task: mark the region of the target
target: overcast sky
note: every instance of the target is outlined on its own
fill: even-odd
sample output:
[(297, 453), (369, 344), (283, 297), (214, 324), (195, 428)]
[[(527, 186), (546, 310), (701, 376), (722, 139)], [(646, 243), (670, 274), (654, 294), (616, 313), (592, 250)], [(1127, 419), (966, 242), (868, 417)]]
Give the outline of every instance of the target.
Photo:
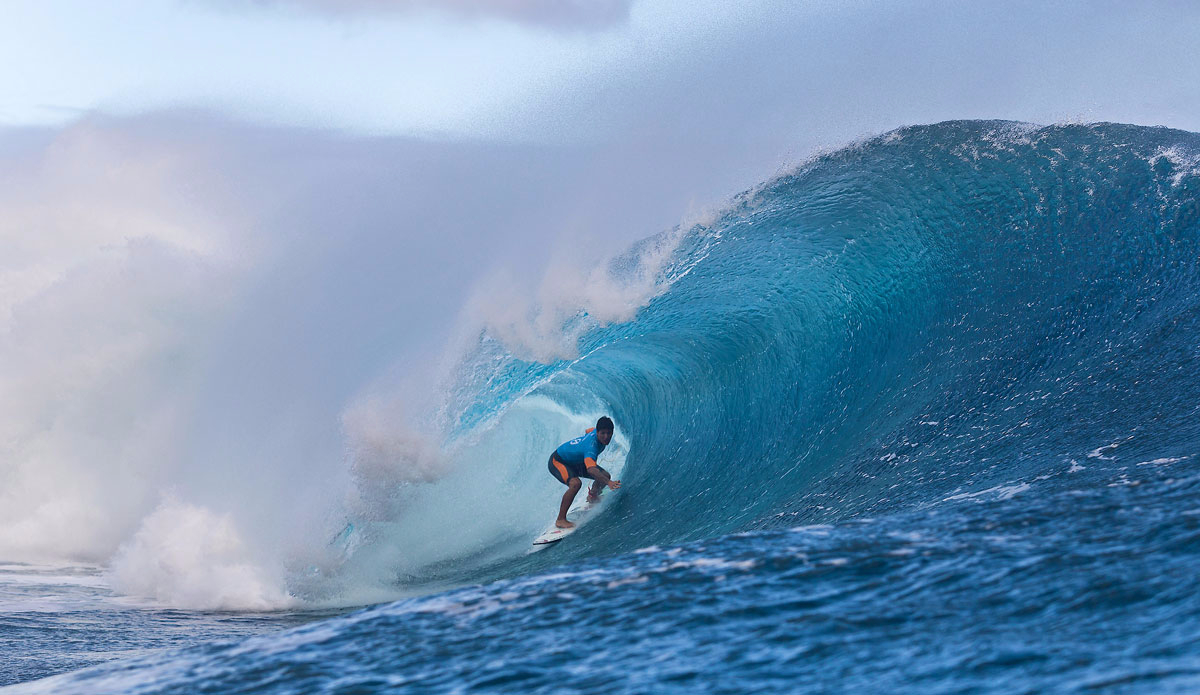
[(653, 129), (677, 138), (747, 137), (734, 131), (753, 127), (795, 144), (842, 138), (906, 123), (962, 117), (1007, 117), (1045, 122), (1066, 119), (1117, 120), (1200, 128), (1195, 85), (1200, 81), (1200, 7), (1188, 2), (876, 2), (868, 0), (813, 2), (694, 0), (260, 0), (252, 3), (227, 0), (10, 0), (0, 30), (0, 124), (62, 124), (89, 110), (125, 115), (180, 107), (208, 109), (253, 122), (341, 129), (358, 132), (560, 142), (622, 137), (631, 129)]

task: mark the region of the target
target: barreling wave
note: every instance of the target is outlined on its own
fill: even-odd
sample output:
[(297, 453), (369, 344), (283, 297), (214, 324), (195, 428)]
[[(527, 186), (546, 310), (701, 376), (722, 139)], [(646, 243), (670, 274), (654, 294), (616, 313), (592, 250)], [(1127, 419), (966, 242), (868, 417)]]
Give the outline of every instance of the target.
[[(539, 416), (512, 416), (526, 399), (547, 399), (585, 418), (608, 411), (627, 441), (624, 488), (602, 522), (580, 531), (554, 560), (703, 538), (784, 523), (825, 522), (929, 503), (957, 490), (1032, 475), (1103, 447), (1153, 442), (1184, 450), (1195, 441), (1199, 386), (1189, 375), (1198, 348), (1200, 136), (1175, 130), (1112, 124), (1040, 126), (995, 121), (961, 121), (901, 129), (820, 157), (741, 196), (714, 222), (676, 232), (674, 254), (659, 268), (657, 293), (631, 322), (603, 326), (583, 312), (574, 317), (581, 357), (546, 364), (524, 361), (487, 334), (464, 367), (450, 416), (460, 437), (482, 429), (544, 428)], [(513, 436), (511, 445), (494, 454), (538, 474), (554, 436)], [(635, 248), (616, 265), (637, 268), (640, 249)], [(527, 558), (503, 573), (530, 569)]]
[[(344, 570), (385, 567), (392, 580), (428, 594), (441, 582), (500, 581), (392, 603), (272, 635), (139, 657), (17, 687), (19, 692), (119, 692), (469, 689), (496, 692), (690, 692), (703, 683), (738, 691), (826, 691), (832, 678), (848, 689), (951, 690), (1129, 688), (1132, 693), (1194, 688), (1200, 603), (1191, 587), (1200, 550), (1196, 503), (1200, 495), (1200, 381), (1200, 134), (1113, 124), (1040, 127), (1001, 122), (952, 122), (900, 130), (821, 157), (744, 195), (714, 221), (652, 240), (656, 271), (636, 318), (621, 323), (580, 311), (565, 331), (579, 337), (577, 357), (544, 363), (516, 357), (533, 353), (485, 334), (462, 367), (445, 414), (451, 436), (445, 478), (399, 486), (398, 515), (375, 524)], [(618, 422), (613, 449), (625, 484), (594, 521), (548, 552), (526, 554), (531, 539), (552, 517), (560, 488), (544, 471), (547, 451), (603, 411)], [(634, 249), (614, 267), (639, 283), (646, 278), (643, 249)], [(570, 644), (600, 645), (605, 658), (589, 660)]]

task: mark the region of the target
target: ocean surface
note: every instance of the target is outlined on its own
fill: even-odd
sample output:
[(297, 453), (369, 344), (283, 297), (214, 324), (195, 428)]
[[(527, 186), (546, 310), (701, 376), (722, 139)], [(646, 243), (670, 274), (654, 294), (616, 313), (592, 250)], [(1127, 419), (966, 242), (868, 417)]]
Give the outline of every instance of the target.
[[(115, 595), (99, 567), (0, 566), (0, 683), (4, 693), (832, 693), (1200, 693), (1200, 134), (1115, 124), (1049, 126), (973, 120), (905, 128), (823, 155), (742, 195), (710, 220), (644, 241), (614, 262), (615, 275), (649, 290), (637, 315), (617, 322), (578, 312), (560, 326), (576, 350), (546, 363), (486, 332), (463, 360), (445, 400), (445, 446), (467, 460), (484, 450), (507, 467), (458, 470), (441, 483), (411, 483), (401, 492), (407, 516), (382, 521), (352, 517), (324, 563), (297, 563), (287, 583), (296, 604), (284, 612), (177, 611)], [(546, 455), (564, 436), (607, 412), (617, 423), (617, 439), (600, 463), (620, 467), (623, 486), (584, 527), (560, 544), (531, 554), (529, 543), (552, 518), (560, 490), (545, 471)], [(381, 571), (401, 599), (363, 608), (343, 599), (357, 577)], [(446, 523), (446, 510), (471, 516), (449, 546), (428, 535)]]

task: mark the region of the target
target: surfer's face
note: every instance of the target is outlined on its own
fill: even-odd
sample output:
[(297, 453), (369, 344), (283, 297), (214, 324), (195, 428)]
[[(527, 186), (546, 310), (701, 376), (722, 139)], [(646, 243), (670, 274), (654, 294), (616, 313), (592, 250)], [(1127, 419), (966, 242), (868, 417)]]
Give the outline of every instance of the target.
[(609, 444), (613, 435), (613, 430), (601, 430), (597, 432), (597, 440), (602, 444), (606, 446)]

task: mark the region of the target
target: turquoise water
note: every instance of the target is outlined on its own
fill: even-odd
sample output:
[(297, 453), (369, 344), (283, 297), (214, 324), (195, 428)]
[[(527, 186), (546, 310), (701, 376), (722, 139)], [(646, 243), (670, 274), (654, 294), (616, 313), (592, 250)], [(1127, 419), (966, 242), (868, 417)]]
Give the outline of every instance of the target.
[[(439, 560), (396, 579), (425, 595), (342, 615), (309, 615), (305, 626), (248, 637), (205, 633), (179, 651), (156, 651), (17, 687), (12, 692), (944, 692), (1194, 692), (1200, 684), (1200, 601), (1192, 588), (1200, 563), (1200, 136), (1166, 129), (1107, 124), (1036, 127), (1004, 122), (953, 122), (900, 130), (824, 156), (743, 196), (711, 222), (684, 230), (659, 273), (660, 291), (631, 321), (603, 326), (579, 315), (581, 358), (544, 365), (515, 358), (486, 337), (468, 361), (449, 413), (459, 438), (485, 427), (535, 427), (512, 413), (532, 398), (575, 412), (608, 411), (624, 440), (623, 489), (594, 521), (555, 548), (527, 555), (528, 537), (499, 538), (488, 553)], [(657, 239), (622, 259), (633, 268)], [(146, 641), (161, 628), (131, 626)]]

